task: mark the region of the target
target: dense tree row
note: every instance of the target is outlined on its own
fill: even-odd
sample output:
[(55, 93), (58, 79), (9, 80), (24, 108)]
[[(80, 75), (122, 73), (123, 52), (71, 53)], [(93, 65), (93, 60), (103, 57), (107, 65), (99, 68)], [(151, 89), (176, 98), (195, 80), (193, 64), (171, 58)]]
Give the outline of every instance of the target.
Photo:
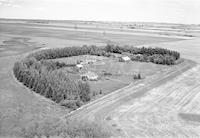
[(165, 55), (165, 54), (174, 56), (177, 59), (181, 58), (180, 57), (180, 53), (179, 53), (175, 51), (169, 50), (164, 48), (160, 48), (156, 47), (157, 48), (147, 47), (143, 47), (141, 48), (137, 47), (133, 47), (127, 46), (121, 47), (116, 45), (110, 44), (108, 44), (105, 49), (107, 51), (105, 52), (117, 53), (121, 53), (126, 52), (134, 54), (140, 54), (151, 55), (158, 54)]
[(17, 79), (22, 82), (28, 87), (32, 89), (36, 92), (47, 97), (60, 104), (72, 109), (75, 109), (80, 106), (85, 102), (89, 101), (91, 97), (90, 88), (88, 84), (74, 77), (72, 74), (64, 72), (59, 69), (69, 65), (64, 63), (57, 62), (47, 59), (52, 59), (66, 57), (82, 55), (90, 54), (91, 55), (105, 56), (109, 56), (111, 52), (114, 53), (120, 53), (127, 52), (131, 54), (131, 59), (134, 60), (148, 62), (152, 62), (158, 64), (165, 64), (170, 65), (174, 64), (176, 60), (180, 58), (180, 54), (178, 52), (165, 49), (161, 48), (143, 48), (125, 47), (121, 47), (112, 45), (108, 45), (104, 48), (99, 48), (95, 46), (71, 47), (44, 50), (33, 53), (28, 56), (21, 61), (15, 63), (14, 68), (14, 73)]
[(175, 64), (175, 61), (179, 59), (181, 54), (175, 51), (170, 50), (162, 48), (155, 48), (147, 47), (149, 48), (141, 47), (143, 48), (133, 47), (127, 47), (129, 46), (123, 47), (117, 46), (110, 44), (109, 44), (105, 47), (105, 51), (108, 52), (113, 53), (117, 53), (121, 54), (125, 52), (131, 54), (131, 59), (133, 60), (147, 62), (152, 62), (158, 64), (164, 64), (171, 65)]
[(69, 47), (53, 49), (44, 50), (36, 52), (31, 54), (21, 61), (15, 63), (14, 68), (14, 73), (17, 79), (22, 82), (28, 87), (32, 89), (36, 92), (46, 97), (51, 99), (56, 102), (71, 109), (75, 109), (82, 105), (85, 102), (89, 101), (91, 97), (89, 84), (80, 80), (76, 79), (69, 73), (67, 74), (61, 70), (57, 70), (69, 65), (67, 65), (64, 63), (56, 62), (46, 59), (52, 59), (66, 57), (82, 55), (90, 54), (91, 55), (99, 55), (106, 56), (107, 53), (102, 49), (98, 48), (95, 46), (84, 46), (82, 47)]
[[(74, 47), (61, 49), (49, 50), (40, 51), (32, 54), (22, 60), (15, 63), (13, 70), (14, 74), (18, 80), (31, 89), (36, 92), (46, 97), (51, 99), (56, 102), (71, 109), (75, 109), (79, 107), (84, 103), (90, 100), (92, 95), (88, 83), (82, 81), (75, 78), (72, 74), (64, 72), (61, 68), (68, 66), (64, 63), (57, 62), (50, 60), (46, 60), (49, 59), (87, 54), (100, 55), (105, 55), (106, 52), (95, 47), (88, 47), (84, 46), (86, 47), (76, 48)], [(82, 122), (78, 124), (76, 124), (73, 122), (69, 124), (61, 123), (57, 121), (50, 124), (48, 119), (47, 123), (37, 123), (32, 126), (27, 126), (20, 131), (19, 136), (22, 137), (42, 137), (44, 136), (49, 137), (51, 136), (68, 137), (72, 138), (73, 137), (91, 138), (96, 137), (108, 137), (111, 135), (106, 131), (99, 126), (95, 124), (87, 124)]]
[(93, 55), (97, 55), (101, 56), (99, 55), (106, 56), (107, 54), (107, 52), (101, 48), (99, 48), (95, 46), (84, 46), (80, 47), (67, 47), (63, 48), (49, 49), (40, 51), (32, 54), (27, 57), (33, 57), (38, 60), (51, 59), (66, 57), (76, 56), (81, 55), (87, 55), (85, 54)]
[(62, 105), (72, 109), (76, 109), (84, 103), (90, 100), (90, 88), (88, 84), (79, 80), (74, 79), (74, 77), (69, 74), (64, 73), (62, 70), (56, 70), (59, 68), (64, 66), (65, 65), (57, 62), (43, 61), (44, 60), (39, 61), (34, 58), (29, 57), (21, 61), (15, 63), (13, 71), (17, 79), (25, 85), (36, 92), (46, 97), (51, 99), (56, 102), (61, 104)]
[(172, 65), (174, 65), (176, 62), (175, 58), (173, 56), (165, 54), (166, 55), (157, 54), (146, 56), (148, 55), (136, 54), (138, 55), (133, 55), (129, 56), (131, 57), (131, 60), (136, 61), (147, 62), (151, 62), (157, 64)]

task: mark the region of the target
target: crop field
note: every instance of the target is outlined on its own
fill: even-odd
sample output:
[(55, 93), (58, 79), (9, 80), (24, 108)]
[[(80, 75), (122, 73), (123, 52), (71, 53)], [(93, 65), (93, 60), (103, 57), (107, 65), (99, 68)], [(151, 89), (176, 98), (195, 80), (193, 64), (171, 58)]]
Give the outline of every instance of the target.
[[(66, 43), (68, 43), (72, 45), (76, 45), (93, 44), (102, 45), (110, 41), (113, 42), (121, 44), (128, 44), (135, 45), (148, 44), (152, 43), (161, 42), (173, 41), (184, 40), (181, 38), (172, 38), (167, 36), (163, 37), (156, 35), (152, 34), (152, 35), (147, 34), (131, 33), (127, 32), (113, 31), (105, 33), (103, 29), (99, 31), (95, 30), (92, 31), (87, 29), (88, 28), (80, 29), (69, 28), (51, 27), (45, 26), (39, 27), (27, 24), (26, 25), (14, 24), (0, 24), (0, 29), (2, 33), (5, 33), (15, 35), (24, 35), (28, 37), (32, 37), (38, 39), (43, 43), (41, 44), (48, 44), (48, 46), (53, 44), (52, 42), (56, 43), (53, 47), (57, 47), (55, 45), (60, 45), (60, 43), (65, 46), (67, 46)], [(57, 40), (61, 40), (61, 42), (56, 42)], [(65, 41), (65, 45), (63, 44)]]
[(144, 98), (140, 98), (134, 101), (131, 101), (116, 109), (109, 114), (111, 124), (116, 124), (116, 126), (120, 126), (127, 137), (150, 137), (148, 136), (155, 137), (199, 137), (199, 126), (197, 125), (199, 122), (199, 100), (200, 96), (199, 92), (200, 88), (199, 77), (199, 66), (197, 66), (192, 69), (188, 71), (186, 71), (183, 75), (171, 80), (171, 81), (157, 87), (151, 90), (146, 94)]
[[(120, 29), (121, 24), (115, 23), (66, 21), (67, 22), (51, 21), (42, 24), (34, 22), (12, 20), (7, 22), (3, 21), (0, 22), (0, 137), (4, 137), (15, 136), (17, 131), (23, 126), (29, 126), (32, 122), (39, 121), (48, 118), (59, 118), (65, 120), (73, 120), (93, 122), (99, 123), (110, 132), (114, 138), (129, 138), (136, 137), (140, 138), (171, 137), (200, 137), (200, 54), (200, 48), (199, 27), (192, 25), (187, 26), (188, 30), (185, 31), (185, 26), (181, 25), (167, 24), (157, 24), (149, 23), (143, 28), (130, 29), (124, 22), (124, 30)], [(97, 97), (77, 110), (71, 112), (52, 101), (32, 91), (17, 81), (13, 74), (13, 67), (15, 62), (24, 58), (27, 54), (42, 49), (88, 45), (104, 46), (109, 42), (122, 45), (153, 47), (161, 47), (179, 51), (185, 60), (183, 63), (174, 66), (158, 65), (151, 63), (144, 63), (138, 62), (122, 63), (115, 59), (103, 57), (94, 57), (82, 56), (54, 59), (59, 62), (72, 63), (80, 60), (94, 59), (98, 61), (93, 64), (85, 66), (86, 71), (90, 70), (100, 74), (104, 71), (114, 74), (107, 79), (103, 77), (97, 82), (90, 81), (91, 90), (96, 91), (102, 89), (105, 93)], [(140, 72), (145, 78), (133, 82), (131, 74)]]

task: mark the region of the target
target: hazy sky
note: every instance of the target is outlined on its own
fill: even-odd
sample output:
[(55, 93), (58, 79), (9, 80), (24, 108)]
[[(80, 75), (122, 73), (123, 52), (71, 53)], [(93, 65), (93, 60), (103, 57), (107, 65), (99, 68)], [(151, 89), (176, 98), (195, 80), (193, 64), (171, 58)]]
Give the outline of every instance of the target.
[(14, 18), (31, 18), (50, 19), (81, 20), (92, 20), (115, 21), (145, 21), (152, 22), (150, 21), (163, 22), (188, 23), (196, 23), (200, 24), (200, 0), (0, 0), (0, 17)]

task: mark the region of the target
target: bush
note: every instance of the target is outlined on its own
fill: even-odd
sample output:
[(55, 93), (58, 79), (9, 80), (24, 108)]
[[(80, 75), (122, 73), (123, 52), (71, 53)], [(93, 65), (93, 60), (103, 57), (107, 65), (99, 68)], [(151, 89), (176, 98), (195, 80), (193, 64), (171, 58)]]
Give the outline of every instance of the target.
[(64, 106), (70, 109), (74, 110), (78, 108), (79, 106), (80, 108), (80, 103), (79, 105), (77, 100), (64, 100), (60, 103), (62, 107), (63, 106)]

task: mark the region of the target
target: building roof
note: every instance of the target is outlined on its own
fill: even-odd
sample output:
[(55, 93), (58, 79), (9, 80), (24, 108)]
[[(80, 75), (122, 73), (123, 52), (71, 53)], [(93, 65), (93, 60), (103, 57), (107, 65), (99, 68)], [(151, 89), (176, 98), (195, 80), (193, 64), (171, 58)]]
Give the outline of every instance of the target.
[(76, 67), (81, 68), (84, 66), (81, 64), (77, 64)]
[(131, 59), (127, 56), (122, 56), (124, 57), (120, 57), (125, 61), (127, 61)]

